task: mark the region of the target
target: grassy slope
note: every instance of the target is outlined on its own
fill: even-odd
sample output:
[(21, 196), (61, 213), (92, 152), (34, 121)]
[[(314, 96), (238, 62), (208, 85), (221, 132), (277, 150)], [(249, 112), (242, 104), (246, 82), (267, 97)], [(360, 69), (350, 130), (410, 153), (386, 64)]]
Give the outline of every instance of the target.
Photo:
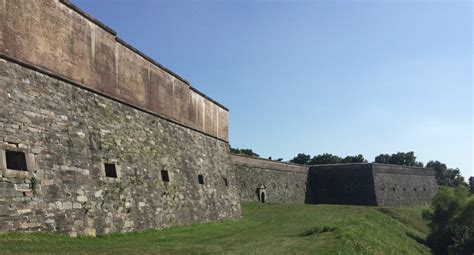
[(247, 203), (242, 205), (244, 218), (235, 221), (175, 227), (163, 230), (153, 230), (137, 233), (115, 234), (94, 238), (90, 237), (72, 238), (51, 234), (25, 234), (13, 233), (0, 236), (0, 253), (23, 254), (31, 253), (58, 254), (90, 254), (94, 253), (105, 254), (160, 254), (219, 253), (246, 254), (412, 254), (429, 254), (430, 250), (422, 244), (428, 230), (421, 217), (421, 208), (399, 208), (395, 209), (367, 207), (323, 205), (296, 205)]

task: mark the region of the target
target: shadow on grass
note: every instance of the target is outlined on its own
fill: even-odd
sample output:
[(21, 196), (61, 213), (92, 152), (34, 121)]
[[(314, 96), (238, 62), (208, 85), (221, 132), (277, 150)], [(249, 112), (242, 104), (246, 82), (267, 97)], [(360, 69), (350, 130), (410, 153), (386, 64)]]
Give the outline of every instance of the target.
[(407, 236), (414, 240), (420, 244), (427, 246), (428, 246), (428, 245), (425, 239), (414, 233), (407, 231), (406, 232)]
[(337, 228), (329, 226), (316, 226), (309, 229), (305, 230), (297, 235), (299, 237), (305, 237), (318, 234), (330, 232), (334, 232)]

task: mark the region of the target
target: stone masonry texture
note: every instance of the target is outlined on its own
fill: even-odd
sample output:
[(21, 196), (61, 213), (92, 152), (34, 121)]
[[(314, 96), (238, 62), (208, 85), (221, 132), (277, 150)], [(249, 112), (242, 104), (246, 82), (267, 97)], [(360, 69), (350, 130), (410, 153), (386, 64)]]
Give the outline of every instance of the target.
[(330, 165), (312, 166), (309, 171), (308, 178), (311, 185), (308, 191), (306, 202), (312, 204), (341, 204), (364, 205), (369, 205), (373, 206), (377, 205), (375, 200), (374, 187), (372, 179), (372, 164), (337, 164), (335, 165)]
[[(240, 207), (237, 190), (232, 180), (224, 185), (223, 178), (234, 180), (228, 143), (156, 117), (5, 60), (0, 61), (0, 150), (22, 151), (34, 157), (34, 166), (30, 165), (28, 173), (0, 168), (0, 232), (15, 230), (49, 230), (72, 234), (99, 234), (120, 231), (140, 230), (179, 224), (202, 222), (240, 217)], [(114, 163), (117, 167), (119, 178), (104, 177), (104, 163)], [(161, 170), (169, 171), (170, 182), (163, 182), (161, 178)], [(204, 186), (198, 183), (198, 174), (204, 175)]]
[(236, 187), (238, 187), (241, 201), (259, 201), (259, 189), (265, 190), (266, 202), (272, 202), (295, 203), (303, 204), (305, 201), (305, 196), (307, 181), (307, 167), (293, 164), (284, 163), (280, 163), (272, 161), (247, 157), (232, 155), (232, 161), (234, 165)]
[(308, 175), (308, 181), (311, 184), (307, 194), (307, 203), (316, 204), (343, 204), (383, 206), (411, 206), (430, 203), (433, 196), (437, 190), (437, 185), (434, 170), (430, 169), (402, 166), (375, 164), (338, 164), (334, 165), (321, 165), (311, 166)]
[(238, 155), (232, 155), (236, 181), (236, 185), (239, 191), (241, 201), (260, 201), (260, 191), (262, 187), (265, 192), (267, 202), (303, 203), (310, 204), (340, 204), (378, 206), (412, 206), (430, 203), (433, 196), (437, 190), (435, 172), (431, 169), (403, 166), (376, 164), (339, 164), (306, 166), (279, 162)]
[(437, 183), (434, 170), (421, 168), (413, 168), (401, 166), (391, 165), (373, 164), (373, 178), (377, 205), (384, 206), (411, 206), (430, 203), (433, 196), (437, 190)]

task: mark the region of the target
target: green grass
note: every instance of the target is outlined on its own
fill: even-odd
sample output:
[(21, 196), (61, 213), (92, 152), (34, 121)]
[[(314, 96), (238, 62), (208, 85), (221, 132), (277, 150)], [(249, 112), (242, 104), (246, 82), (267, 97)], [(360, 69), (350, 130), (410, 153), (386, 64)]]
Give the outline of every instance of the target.
[(242, 206), (243, 218), (238, 220), (196, 225), (174, 227), (162, 230), (152, 230), (141, 232), (121, 234), (114, 234), (97, 237), (88, 237), (72, 238), (55, 234), (35, 233), (12, 233), (0, 235), (0, 253), (5, 254), (153, 254), (200, 254), (204, 253), (225, 254), (430, 254), (430, 250), (423, 243), (428, 230), (421, 216), (421, 208), (384, 208), (353, 206), (319, 205), (297, 205), (245, 203)]

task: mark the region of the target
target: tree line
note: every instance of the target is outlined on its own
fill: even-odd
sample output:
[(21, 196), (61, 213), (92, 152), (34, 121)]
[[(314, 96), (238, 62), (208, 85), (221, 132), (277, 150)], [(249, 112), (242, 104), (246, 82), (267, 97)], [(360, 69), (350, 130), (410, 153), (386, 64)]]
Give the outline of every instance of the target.
[[(289, 161), (293, 163), (308, 165), (319, 164), (328, 164), (361, 163), (367, 163), (368, 161), (360, 154), (353, 156), (339, 157), (339, 156), (327, 153), (322, 154), (311, 157), (312, 156), (302, 153), (300, 153)], [(417, 161), (414, 152), (400, 152), (393, 154), (381, 154), (375, 157), (374, 163), (390, 164), (411, 166), (418, 167), (422, 167), (424, 166), (422, 162)]]
[(311, 157), (311, 156), (303, 153), (299, 153), (299, 154), (289, 161), (289, 162), (299, 164), (307, 165), (326, 164), (352, 163), (367, 163), (367, 160), (361, 154), (353, 156), (347, 156), (343, 158), (336, 155), (331, 154), (327, 153), (322, 154)]

